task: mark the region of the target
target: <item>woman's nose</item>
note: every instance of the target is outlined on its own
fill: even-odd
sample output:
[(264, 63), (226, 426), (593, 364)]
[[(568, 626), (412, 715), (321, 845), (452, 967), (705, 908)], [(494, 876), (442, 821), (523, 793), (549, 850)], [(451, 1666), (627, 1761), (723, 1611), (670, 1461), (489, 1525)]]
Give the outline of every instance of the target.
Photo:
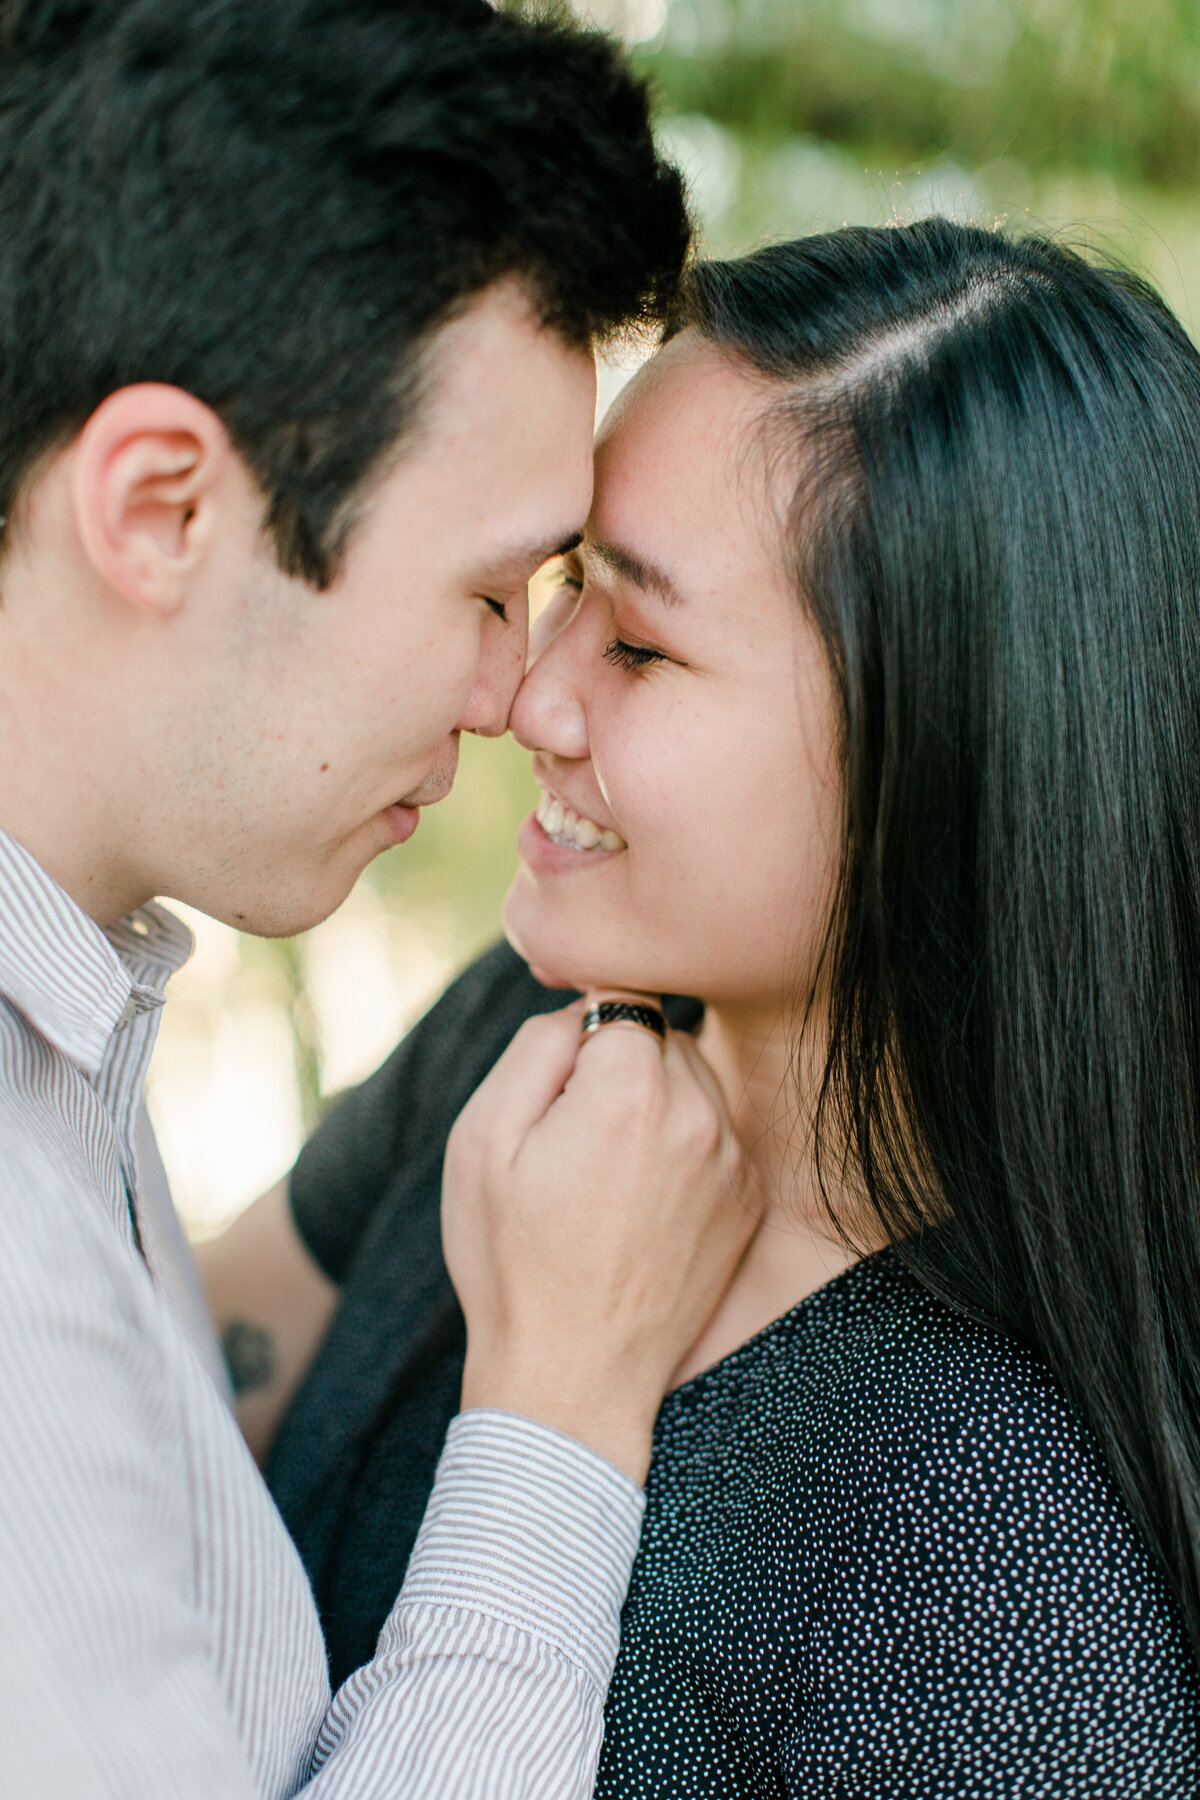
[(573, 621), (564, 624), (549, 620), (546, 630), (542, 629), (545, 613), (531, 632), (532, 659), (514, 701), (510, 717), (510, 730), (517, 741), (530, 751), (541, 750), (569, 760), (581, 760), (588, 755), (586, 713), (577, 669), (578, 634)]

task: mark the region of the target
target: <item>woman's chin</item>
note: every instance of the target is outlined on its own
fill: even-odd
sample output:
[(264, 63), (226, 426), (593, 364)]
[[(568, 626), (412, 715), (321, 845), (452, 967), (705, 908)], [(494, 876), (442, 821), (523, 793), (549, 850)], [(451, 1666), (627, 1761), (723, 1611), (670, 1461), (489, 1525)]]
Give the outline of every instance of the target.
[(506, 935), (511, 945), (528, 965), (536, 980), (547, 989), (585, 991), (592, 984), (581, 963), (565, 963), (560, 959), (528, 946), (523, 938), (506, 925)]
[[(510, 944), (528, 965), (535, 978), (546, 988), (584, 992), (591, 988), (631, 989), (627, 970), (615, 971), (601, 967), (599, 958), (589, 955), (585, 947), (548, 943), (540, 934), (524, 930), (506, 908), (504, 920), (505, 933)], [(636, 992), (658, 991), (636, 984)]]
[(583, 991), (583, 984), (556, 975), (551, 971), (531, 962), (528, 966), (535, 979), (544, 987), (554, 990), (575, 991)]

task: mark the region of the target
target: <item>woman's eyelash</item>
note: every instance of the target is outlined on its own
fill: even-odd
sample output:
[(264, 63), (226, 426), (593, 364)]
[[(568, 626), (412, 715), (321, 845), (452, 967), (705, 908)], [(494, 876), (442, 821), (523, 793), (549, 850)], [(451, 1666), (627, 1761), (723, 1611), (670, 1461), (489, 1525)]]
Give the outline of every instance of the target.
[[(603, 654), (606, 660), (614, 666), (630, 671), (645, 669), (655, 663), (669, 660), (662, 652), (646, 647), (629, 644), (616, 637), (605, 648)], [(564, 567), (555, 571), (554, 578), (558, 588), (568, 587), (578, 593), (582, 592), (584, 585), (583, 577)]]
[(646, 647), (630, 645), (619, 639), (614, 639), (604, 650), (604, 658), (614, 665), (629, 670), (637, 670), (663, 660), (663, 653)]

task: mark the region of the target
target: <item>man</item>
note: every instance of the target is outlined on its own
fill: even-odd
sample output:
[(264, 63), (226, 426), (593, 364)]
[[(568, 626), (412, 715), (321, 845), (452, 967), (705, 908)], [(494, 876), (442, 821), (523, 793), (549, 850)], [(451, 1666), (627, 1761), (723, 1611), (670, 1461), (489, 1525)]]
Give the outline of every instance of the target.
[[(135, 1124), (163, 981), (188, 952), (186, 933), (152, 895), (173, 895), (253, 932), (296, 932), (335, 908), (371, 857), (407, 838), (452, 780), (459, 732), (501, 733), (524, 660), (526, 581), (544, 557), (576, 536), (589, 507), (594, 340), (668, 297), (687, 244), (677, 179), (655, 160), (640, 92), (603, 41), (521, 23), (460, 0), (10, 0), (0, 10), (0, 795), (0, 1418), (0, 1752), (6, 1796), (336, 1796), (581, 1795), (589, 1791), (655, 1409), (676, 1358), (712, 1302), (747, 1228), (727, 1182), (725, 1126), (702, 1067), (675, 1039), (607, 1030), (580, 1050), (577, 1013), (537, 1020), (472, 1105), (446, 1192), (448, 1241), (471, 1336), (464, 1390), (408, 1575), (373, 1659), (331, 1701), (317, 1616), (298, 1559), (214, 1383), (167, 1297), (169, 1224), (140, 1189)], [(644, 1299), (619, 1332), (608, 1317), (627, 1288)]]

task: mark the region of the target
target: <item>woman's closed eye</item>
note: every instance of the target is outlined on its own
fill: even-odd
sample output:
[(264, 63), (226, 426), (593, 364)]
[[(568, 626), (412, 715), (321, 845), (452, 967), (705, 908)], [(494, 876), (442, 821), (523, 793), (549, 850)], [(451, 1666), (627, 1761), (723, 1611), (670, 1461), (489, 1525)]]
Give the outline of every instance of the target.
[[(661, 651), (649, 646), (632, 644), (616, 636), (604, 647), (603, 656), (613, 666), (632, 672), (641, 671), (655, 664), (674, 660)], [(554, 571), (555, 601), (561, 599), (578, 600), (586, 586), (583, 570), (572, 560)]]
[(616, 637), (605, 648), (603, 653), (606, 660), (615, 666), (631, 671), (641, 670), (656, 663), (668, 660), (662, 652), (646, 646), (632, 645)]

